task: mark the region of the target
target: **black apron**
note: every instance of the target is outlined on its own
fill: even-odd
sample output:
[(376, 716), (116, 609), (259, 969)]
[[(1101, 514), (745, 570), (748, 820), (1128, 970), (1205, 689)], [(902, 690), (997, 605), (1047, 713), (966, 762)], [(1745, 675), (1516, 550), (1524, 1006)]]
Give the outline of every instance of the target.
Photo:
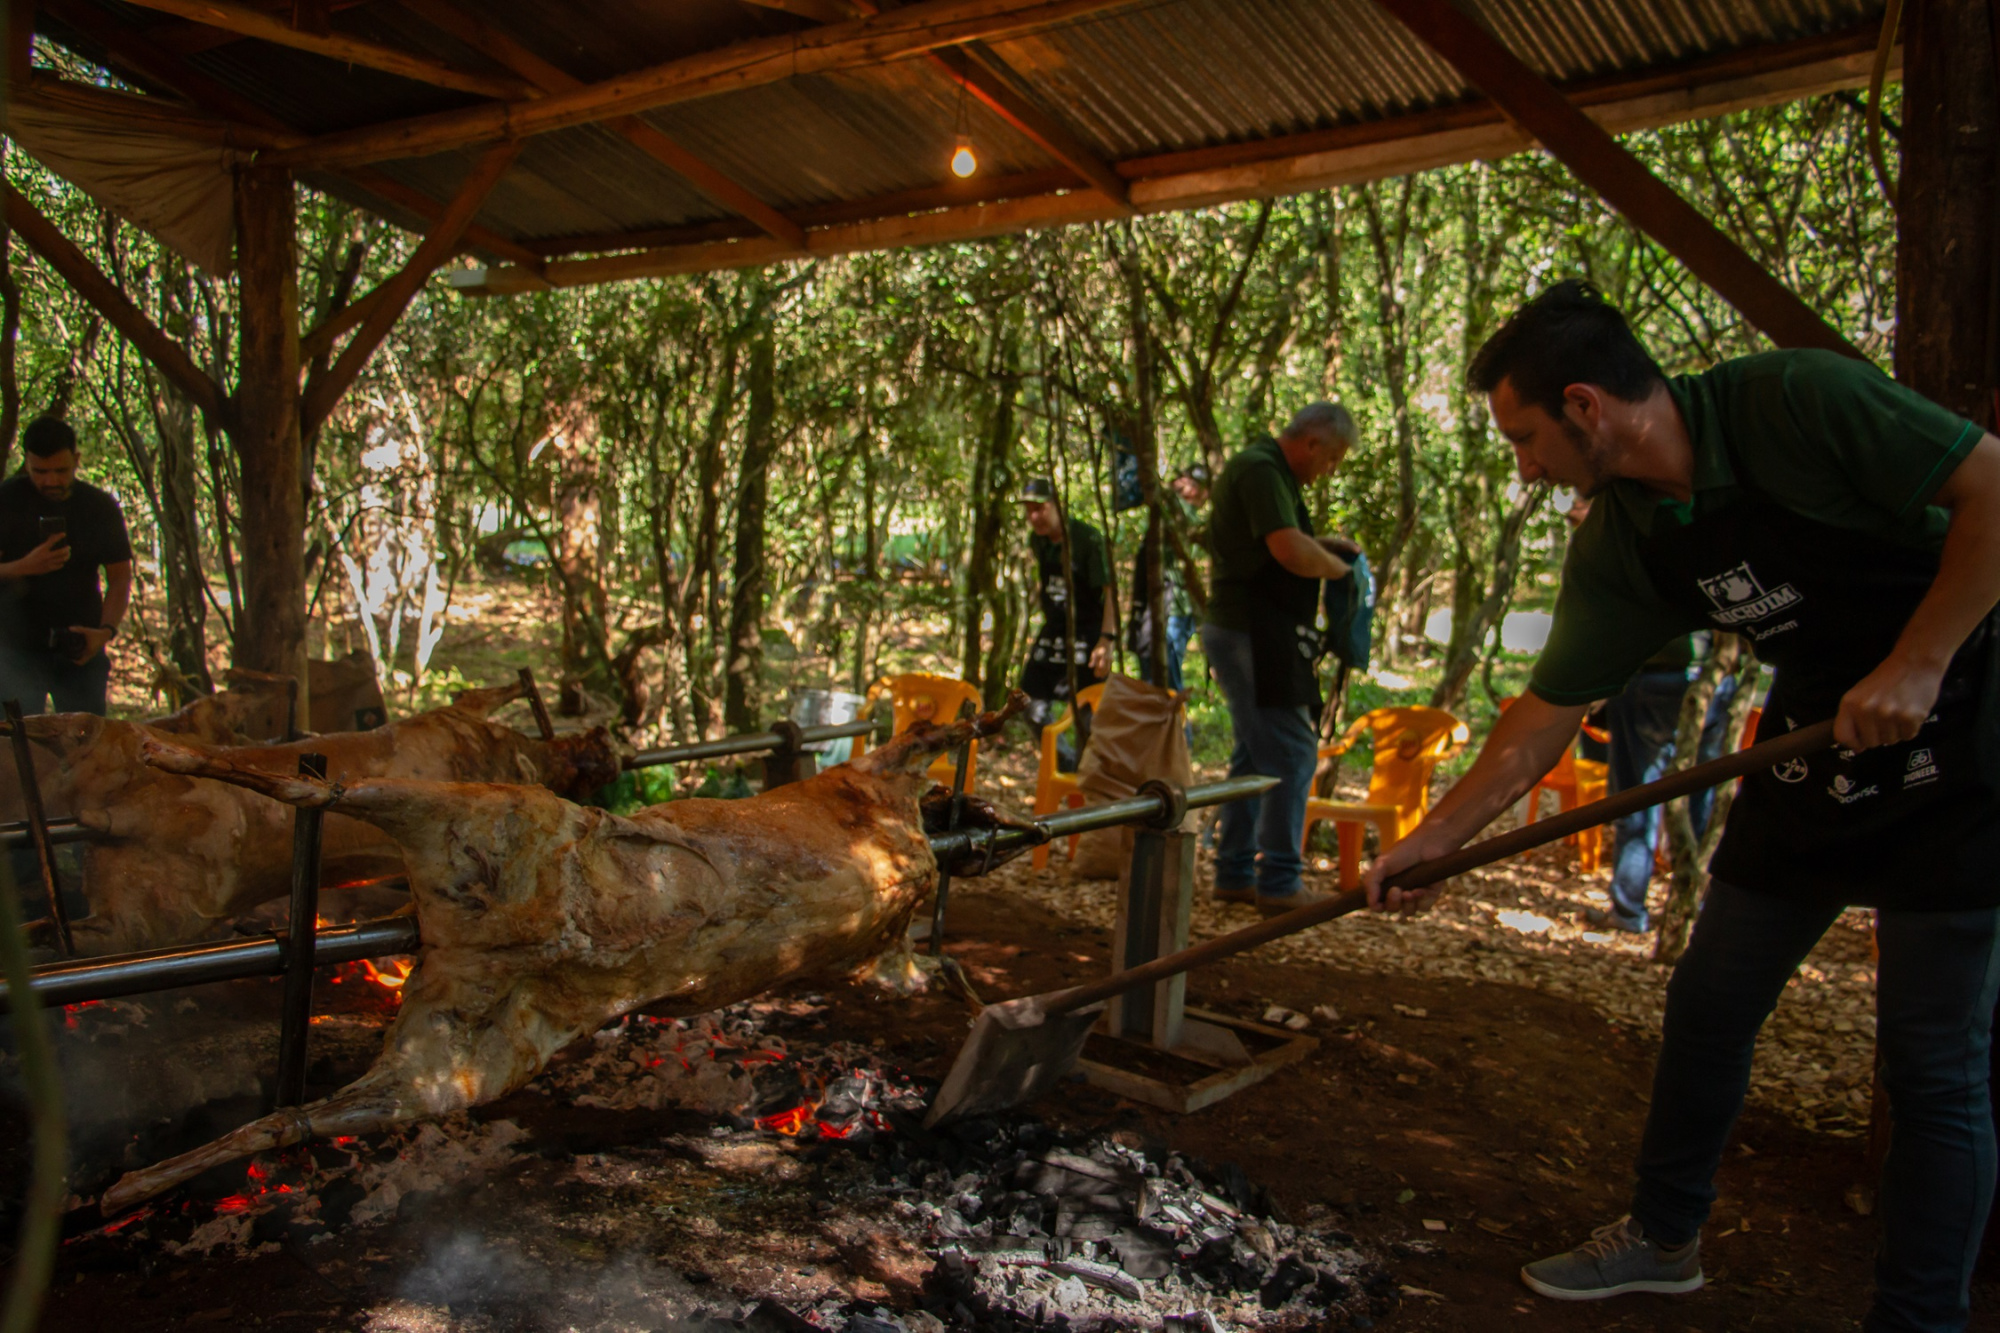
[[(1308, 707), (1316, 717), (1322, 708), (1316, 664), (1323, 650), (1323, 637), (1317, 627), (1321, 581), (1292, 573), (1273, 557), (1269, 559), (1253, 600), (1250, 636), (1256, 699), (1258, 707)], [(1285, 474), (1294, 491), (1301, 530), (1309, 537), (1316, 535), (1300, 487), (1287, 469)]]
[[(2000, 905), (2000, 804), (1985, 774), (1994, 750), (1982, 739), (1982, 714), (1995, 664), (1994, 627), (1990, 617), (1962, 646), (1945, 674), (1936, 705), (1915, 740), (1858, 753), (1833, 749), (1746, 777), (1710, 869), (1717, 878), (1795, 900), (1918, 910), (1948, 910)], [(1777, 673), (1757, 733), (1762, 740), (1836, 715), (1842, 695), (1882, 663), (1935, 578), (1939, 563), (1936, 553), (1889, 544), (1797, 514), (1762, 493), (1733, 458), (1743, 500), (1682, 525), (1660, 515), (1640, 554), (1663, 598), (1719, 629), (1741, 634)]]
[(1044, 623), (1030, 647), (1028, 661), (1020, 680), (1020, 689), (1031, 698), (1047, 700), (1069, 698), (1070, 662), (1074, 662), (1079, 686), (1087, 687), (1098, 680), (1089, 667), (1089, 657), (1101, 632), (1105, 589), (1087, 587), (1077, 579), (1076, 638), (1072, 641), (1069, 634), (1068, 589), (1062, 567), (1062, 549), (1058, 544), (1052, 558), (1038, 559), (1041, 582), (1038, 599)]

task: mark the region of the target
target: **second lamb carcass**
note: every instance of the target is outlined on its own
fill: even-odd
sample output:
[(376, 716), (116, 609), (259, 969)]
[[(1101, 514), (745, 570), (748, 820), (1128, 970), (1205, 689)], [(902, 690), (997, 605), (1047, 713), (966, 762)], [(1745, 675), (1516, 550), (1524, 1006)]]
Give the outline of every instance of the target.
[[(142, 747), (159, 734), (146, 727), (78, 713), (27, 719), (30, 738), (62, 761), (43, 791), (51, 815), (72, 814), (96, 835), (81, 845), (82, 885), (92, 913), (72, 925), (80, 953), (113, 953), (193, 942), (216, 934), (226, 921), (288, 892), (293, 814), (281, 805), (244, 788), (191, 779), (143, 763)], [(295, 772), (302, 753), (324, 753), (332, 780), (348, 783), (388, 774), (430, 780), (536, 784), (567, 795), (584, 796), (618, 776), (618, 756), (604, 730), (544, 742), (489, 719), (490, 711), (524, 694), (520, 685), (464, 692), (450, 705), (364, 732), (334, 733), (280, 745), (245, 747), (231, 752), (268, 772)], [(400, 874), (404, 858), (392, 840), (371, 824), (337, 815), (324, 825), (324, 857), (330, 881)]]
[(374, 824), (394, 836), (406, 855), (423, 946), (380, 1057), (364, 1077), (325, 1100), (258, 1119), (208, 1146), (124, 1177), (102, 1200), (106, 1213), (116, 1212), (223, 1162), (316, 1135), (357, 1134), (466, 1109), (520, 1088), (568, 1043), (643, 1005), (681, 1016), (708, 1012), (790, 980), (852, 969), (901, 939), (914, 909), (936, 887), (937, 871), (918, 807), (930, 758), (972, 736), (993, 734), (1026, 700), (1017, 693), (1004, 711), (938, 728), (923, 724), (848, 764), (746, 800), (679, 800), (625, 817), (575, 805), (539, 789), (376, 779), (344, 786), (282, 776), (247, 766), (242, 751), (199, 751), (155, 740), (147, 758), (166, 769), (243, 784), (292, 804), (324, 807)]

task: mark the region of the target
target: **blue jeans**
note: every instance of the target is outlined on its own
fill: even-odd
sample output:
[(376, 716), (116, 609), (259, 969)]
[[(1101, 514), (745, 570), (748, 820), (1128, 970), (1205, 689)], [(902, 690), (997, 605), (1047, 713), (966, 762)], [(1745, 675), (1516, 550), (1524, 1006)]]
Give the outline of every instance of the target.
[[(1166, 687), (1177, 692), (1185, 689), (1183, 666), (1186, 651), (1197, 623), (1192, 616), (1170, 615), (1166, 619), (1167, 627), (1166, 647), (1167, 657), (1166, 670), (1167, 676)], [(1149, 650), (1137, 653), (1137, 671), (1139, 679), (1150, 684), (1158, 684), (1151, 678), (1151, 656)]]
[[(1612, 795), (1661, 778), (1672, 760), (1680, 706), (1689, 682), (1682, 671), (1642, 672), (1605, 706), (1605, 721), (1610, 735), (1609, 790)], [(1662, 807), (1656, 806), (1614, 822), (1613, 874), (1609, 890), (1612, 911), (1626, 924), (1639, 931), (1648, 928), (1647, 893), (1663, 819)], [(1700, 762), (1719, 757), (1725, 737), (1728, 710), (1735, 691), (1734, 677), (1725, 677), (1716, 691), (1705, 719), (1697, 757)], [(1691, 812), (1697, 837), (1706, 827), (1714, 796), (1711, 789), (1692, 798)]]
[(1224, 804), (1219, 815), (1215, 881), (1219, 888), (1255, 887), (1260, 896), (1283, 897), (1298, 892), (1302, 867), (1301, 846), (1306, 805), (1317, 760), (1317, 736), (1308, 707), (1262, 707), (1257, 704), (1250, 634), (1204, 623), (1200, 631), (1209, 666), (1228, 707), (1235, 739), (1228, 776), (1259, 775), (1279, 778), (1279, 785), (1254, 803), (1242, 800)]
[[(1988, 1081), (1993, 1011), (2000, 985), (2000, 909), (1904, 913), (1885, 909), (1878, 916), (1877, 1038), (1893, 1113), (1893, 1135), (1879, 1194), (1882, 1238), (1877, 1258), (1875, 1303), (1863, 1327), (1870, 1333), (1954, 1333), (1967, 1327), (1971, 1276), (1994, 1193), (1997, 1151)], [(1712, 883), (1691, 940), (1669, 983), (1661, 1048), (1631, 1211), (1649, 1237), (1671, 1246), (1695, 1236), (1716, 1198), (1712, 1180), (1747, 1090), (1756, 1035), (1795, 970), (1839, 913), (1838, 908), (1797, 903), (1718, 880)]]
[(107, 712), (109, 661), (102, 651), (80, 666), (60, 659), (45, 648), (21, 649), (0, 646), (0, 700), (18, 699), (25, 715), (43, 714), (52, 700), (54, 712), (92, 713), (102, 716)]

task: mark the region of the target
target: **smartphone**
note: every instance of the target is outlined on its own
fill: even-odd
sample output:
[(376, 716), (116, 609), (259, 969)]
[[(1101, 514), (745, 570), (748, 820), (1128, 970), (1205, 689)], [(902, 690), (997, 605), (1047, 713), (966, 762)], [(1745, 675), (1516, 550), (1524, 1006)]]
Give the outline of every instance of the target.
[(41, 540), (45, 542), (52, 536), (66, 535), (66, 518), (62, 516), (45, 516), (39, 517), (39, 528)]

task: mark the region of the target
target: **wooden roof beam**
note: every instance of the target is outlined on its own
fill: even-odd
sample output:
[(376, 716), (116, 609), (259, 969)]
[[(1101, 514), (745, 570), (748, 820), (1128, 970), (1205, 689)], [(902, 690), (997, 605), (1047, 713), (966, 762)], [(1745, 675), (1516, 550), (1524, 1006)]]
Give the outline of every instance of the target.
[(1821, 347), (1865, 360), (1856, 348), (1718, 227), (1486, 30), (1446, 0), (1376, 0), (1390, 13), (1491, 99), (1508, 118), (1533, 137), (1613, 207), (1675, 257), (1781, 347)]
[(471, 171), (444, 212), (432, 226), (407, 262), (379, 288), (359, 328), (331, 366), (309, 378), (301, 397), (300, 418), (302, 432), (310, 437), (325, 421), (427, 279), (455, 251), (469, 222), (519, 152), (519, 142), (505, 142), (489, 149)]
[[(192, 55), (229, 45), (247, 39), (243, 34), (202, 24), (175, 20), (167, 20), (148, 26), (145, 30), (148, 41), (181, 56)], [(322, 15), (360, 7), (372, 0), (326, 0), (319, 6)], [(288, 0), (283, 6), (274, 7), (260, 3), (254, 7), (267, 11), (290, 10), (292, 4)]]
[(1128, 184), (1115, 168), (1090, 149), (1055, 118), (1011, 87), (1005, 76), (1010, 72), (1002, 61), (978, 43), (971, 43), (946, 51), (927, 52), (929, 62), (1049, 154), (1071, 168), (1128, 215), (1132, 212)]
[(270, 14), (230, 0), (128, 0), (132, 4), (249, 37), (316, 54), (343, 63), (363, 66), (434, 86), (504, 100), (521, 97), (527, 90), (515, 79), (460, 70), (441, 61), (337, 33), (322, 34), (297, 28)]
[[(746, 218), (764, 232), (802, 251), (806, 240), (804, 228), (664, 132), (635, 116), (621, 116), (609, 122), (609, 127), (645, 154), (687, 179), (716, 203)], [(574, 93), (585, 83), (449, 0), (400, 0), (404, 7), (515, 72), (542, 94)]]
[(426, 156), (475, 144), (535, 135), (802, 76), (882, 63), (973, 40), (1004, 38), (1138, 4), (1145, 0), (925, 0), (904, 9), (794, 33), (739, 42), (526, 103), (495, 103), (325, 135), (301, 148), (269, 154), (262, 161), (275, 166), (334, 168), (398, 158)]
[(144, 356), (196, 404), (209, 419), (219, 424), (228, 420), (228, 398), (214, 379), (201, 369), (186, 351), (162, 330), (54, 224), (9, 184), (5, 188), (5, 217), (7, 225), (36, 251), (84, 301), (93, 307)]
[[(39, 0), (39, 7), (98, 42), (113, 59), (143, 79), (170, 89), (197, 107), (254, 128), (300, 140), (297, 130), (174, 55), (150, 44), (141, 30), (125, 25), (85, 0)], [(375, 170), (359, 169), (343, 173), (358, 186), (433, 223), (443, 212), (444, 204)], [(463, 240), (487, 252), (534, 270), (541, 262), (540, 255), (485, 227), (474, 225), (466, 227)]]
[[(1120, 161), (1116, 168), (1132, 177), (1132, 204), (1143, 214), (1295, 194), (1479, 159), (1494, 160), (1534, 147), (1533, 141), (1485, 100), (1401, 117), (1303, 134), (1274, 142), (1255, 142)], [(1807, 41), (1621, 81), (1594, 81), (1586, 96), (1607, 132), (1623, 133), (1762, 106), (1866, 84), (1873, 38), (1860, 33), (1854, 42)], [(1095, 191), (1064, 191), (1043, 172), (983, 182), (989, 196), (973, 204), (947, 203), (941, 194), (901, 194), (876, 201), (885, 213), (862, 218), (863, 201), (839, 206), (849, 219), (808, 229), (808, 252), (815, 256), (965, 240), (1116, 217), (1112, 205)], [(763, 265), (790, 257), (772, 241), (753, 238), (668, 244), (632, 253), (547, 262), (541, 269), (463, 270), (452, 274), (452, 284), (470, 296)]]

